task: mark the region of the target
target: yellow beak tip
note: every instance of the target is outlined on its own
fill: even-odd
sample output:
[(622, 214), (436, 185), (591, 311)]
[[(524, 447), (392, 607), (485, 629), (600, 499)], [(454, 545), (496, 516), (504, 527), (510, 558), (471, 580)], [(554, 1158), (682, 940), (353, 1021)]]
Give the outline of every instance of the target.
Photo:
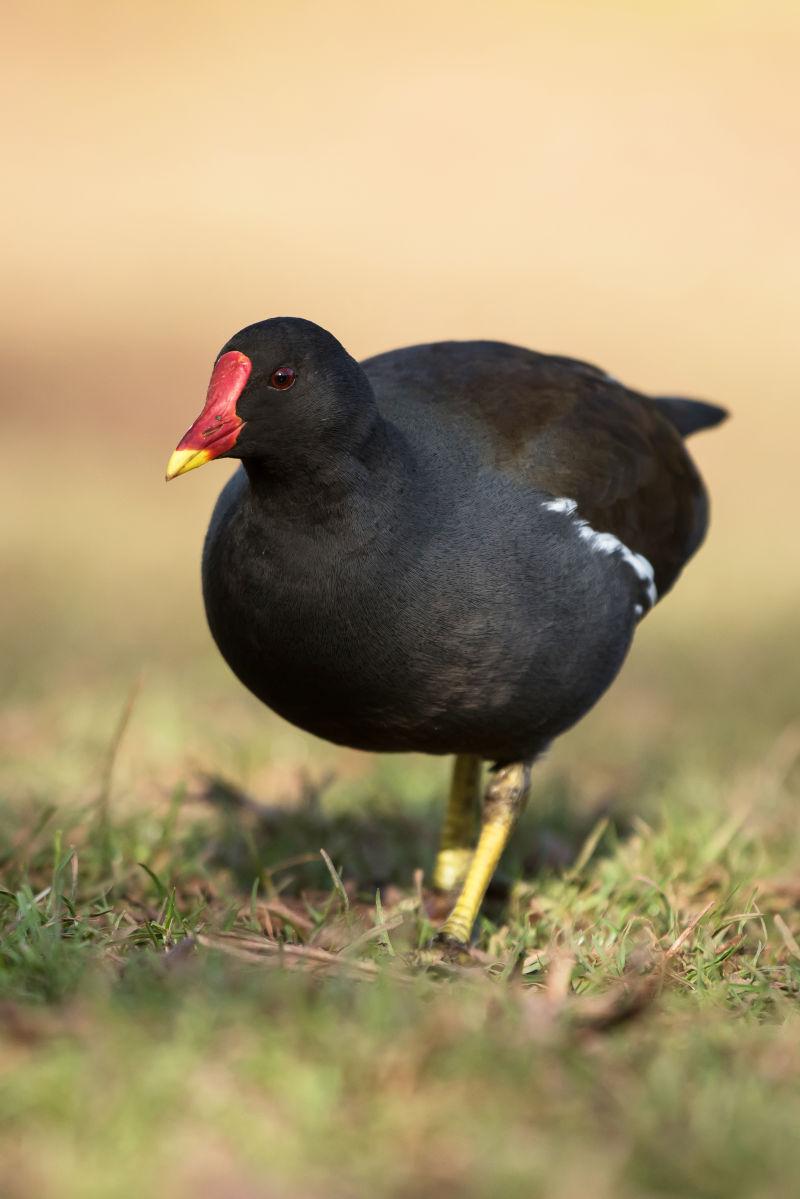
[(194, 450), (186, 450), (176, 449), (172, 454), (168, 462), (166, 472), (166, 481), (169, 481), (179, 475), (199, 467), (211, 460), (212, 456), (209, 451), (204, 449)]

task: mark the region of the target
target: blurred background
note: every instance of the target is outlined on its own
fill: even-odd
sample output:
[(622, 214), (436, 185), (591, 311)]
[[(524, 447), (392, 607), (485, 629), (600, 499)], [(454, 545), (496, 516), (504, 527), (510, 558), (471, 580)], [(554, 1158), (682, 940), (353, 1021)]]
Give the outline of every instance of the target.
[(796, 349), (800, 190), (800, 9), (788, 0), (633, 2), (359, 3), (185, 2), (10, 3), (5, 7), (3, 244), (2, 353), (3, 400), (2, 535), (3, 785), (18, 794), (84, 795), (93, 786), (118, 713), (137, 677), (141, 684), (117, 785), (140, 798), (199, 768), (220, 771), (260, 795), (292, 797), (306, 772), (332, 771), (351, 786), (403, 794), (440, 787), (443, 766), (410, 759), (381, 762), (325, 747), (268, 716), (225, 670), (205, 629), (197, 574), (209, 510), (231, 467), (221, 463), (164, 486), (168, 454), (199, 411), (214, 355), (236, 328), (274, 314), (303, 315), (328, 327), (358, 358), (406, 343), (444, 338), (497, 338), (591, 360), (640, 389), (706, 397), (731, 407), (731, 423), (691, 443), (713, 496), (712, 536), (676, 591), (645, 625), (624, 675), (594, 715), (558, 746), (546, 765), (593, 795), (669, 751), (709, 758), (727, 771), (767, 749), (796, 715), (800, 573), (796, 525), (800, 363)]

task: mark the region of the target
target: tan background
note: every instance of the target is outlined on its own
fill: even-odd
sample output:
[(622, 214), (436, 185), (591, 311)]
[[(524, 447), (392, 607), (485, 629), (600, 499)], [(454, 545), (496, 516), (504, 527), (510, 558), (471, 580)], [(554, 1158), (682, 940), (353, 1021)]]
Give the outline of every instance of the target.
[[(214, 352), (239, 326), (276, 313), (303, 315), (326, 325), (359, 357), (417, 339), (495, 337), (588, 358), (640, 388), (710, 397), (731, 406), (735, 421), (693, 444), (714, 494), (714, 535), (675, 596), (643, 631), (643, 641), (717, 641), (728, 685), (747, 691), (748, 647), (760, 645), (772, 625), (794, 628), (800, 578), (796, 525), (800, 363), (797, 347), (800, 183), (800, 9), (792, 3), (334, 3), (12, 4), (3, 16), (7, 56), (0, 83), (8, 116), (2, 194), (3, 554), (11, 583), (3, 598), (3, 642), (10, 673), (9, 739), (31, 750), (44, 730), (64, 751), (111, 719), (81, 721), (69, 712), (78, 693), (117, 701), (141, 664), (160, 678), (203, 679), (209, 712), (231, 703), (230, 729), (262, 719), (215, 660), (200, 611), (197, 560), (210, 506), (228, 468), (218, 465), (163, 487), (163, 463), (200, 406)], [(151, 724), (159, 731), (187, 701), (179, 690)], [(209, 732), (193, 714), (192, 736), (208, 752)], [(781, 651), (787, 662), (798, 656), (790, 634)]]

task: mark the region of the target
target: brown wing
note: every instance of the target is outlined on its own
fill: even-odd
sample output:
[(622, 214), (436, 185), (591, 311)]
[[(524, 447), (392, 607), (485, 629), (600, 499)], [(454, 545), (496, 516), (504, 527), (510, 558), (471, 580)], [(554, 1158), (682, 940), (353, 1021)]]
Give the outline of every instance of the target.
[(570, 497), (577, 502), (579, 514), (598, 531), (609, 531), (652, 563), (659, 595), (666, 593), (702, 540), (707, 525), (707, 501), (703, 485), (679, 434), (649, 398), (629, 390), (598, 369), (580, 361), (546, 355), (496, 342), (448, 342), (396, 351), (368, 361), (363, 365), (379, 393), (388, 394), (395, 405), (401, 395), (436, 405), (438, 419), (470, 424), (482, 447), (483, 456), (501, 469), (513, 471), (556, 497)]
[[(653, 565), (658, 595), (663, 595), (673, 584), (684, 564), (701, 543), (707, 525), (707, 502), (703, 485), (678, 433), (648, 399), (605, 377), (559, 363), (546, 368), (533, 408), (544, 412), (540, 421), (531, 413), (534, 429), (521, 419), (529, 477), (555, 495), (576, 499), (579, 513), (598, 531), (611, 531), (633, 551), (644, 554)], [(524, 402), (520, 394), (513, 403), (520, 410)]]

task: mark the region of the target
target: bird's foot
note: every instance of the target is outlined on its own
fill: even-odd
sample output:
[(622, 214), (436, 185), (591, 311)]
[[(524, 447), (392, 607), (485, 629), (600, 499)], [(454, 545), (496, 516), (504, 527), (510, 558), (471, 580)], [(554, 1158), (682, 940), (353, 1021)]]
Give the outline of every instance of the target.
[(409, 957), (409, 962), (415, 969), (447, 972), (474, 966), (478, 963), (472, 955), (468, 945), (446, 933), (440, 932), (435, 935), (427, 946), (413, 952)]

